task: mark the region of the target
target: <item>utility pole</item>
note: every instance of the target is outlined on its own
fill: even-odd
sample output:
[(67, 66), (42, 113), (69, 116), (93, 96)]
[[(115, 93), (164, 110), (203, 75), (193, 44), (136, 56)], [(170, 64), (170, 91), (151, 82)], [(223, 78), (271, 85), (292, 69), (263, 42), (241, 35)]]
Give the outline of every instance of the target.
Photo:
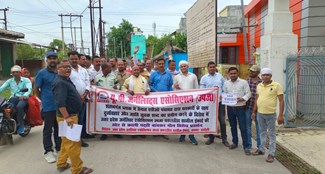
[(107, 53), (106, 55), (107, 52), (106, 49), (106, 39), (105, 26), (106, 22), (104, 21), (102, 21), (103, 35), (102, 39), (103, 47), (103, 53), (106, 58)]
[[(99, 48), (100, 56), (103, 57), (105, 56), (105, 46), (103, 40), (103, 38), (105, 34), (103, 31), (103, 27), (102, 12), (101, 0), (99, 0), (93, 3), (94, 0), (89, 0), (90, 16), (91, 33), (92, 51), (92, 56), (96, 56), (97, 44), (95, 43), (99, 43)], [(94, 9), (98, 9), (99, 11), (99, 19), (98, 28), (99, 31), (98, 35), (97, 32), (95, 28), (95, 16)], [(98, 6), (93, 6), (97, 3), (98, 1)]]
[(84, 53), (84, 44), (83, 40), (82, 27), (82, 20), (80, 17), (80, 32), (81, 42), (81, 46), (80, 51), (83, 55)]
[(153, 26), (153, 34), (156, 38), (156, 23), (154, 21)]
[(64, 30), (63, 26), (64, 28), (63, 23), (63, 15), (62, 14), (58, 16), (62, 17), (61, 18), (61, 29), (62, 43), (62, 47), (63, 53), (65, 53), (65, 49), (64, 36)]
[[(72, 44), (74, 45), (73, 48), (75, 49), (77, 48), (76, 29), (80, 29), (81, 45), (81, 54), (83, 51), (83, 46), (82, 29), (82, 25), (81, 18), (84, 16), (80, 15), (75, 15), (70, 13), (71, 14), (62, 14), (58, 15), (61, 17), (61, 27), (62, 43), (62, 47), (63, 53), (65, 50), (65, 46), (64, 39), (65, 41), (64, 34), (64, 28), (66, 28), (70, 29), (71, 35)], [(80, 25), (78, 27), (74, 27), (72, 24), (73, 22), (72, 17), (78, 17), (80, 20)], [(69, 27), (64, 27), (64, 18), (62, 17), (69, 17), (69, 21), (70, 23)]]
[(248, 54), (247, 39), (246, 31), (245, 22), (244, 8), (244, 4), (243, 0), (241, 0), (241, 4), (242, 18), (242, 29), (244, 41), (244, 48), (245, 60), (245, 64), (248, 64), (249, 63), (248, 58)]
[(5, 30), (7, 30), (7, 17), (6, 13), (9, 9), (9, 7), (2, 9), (0, 9), (1, 12), (2, 10), (4, 14), (4, 18), (2, 19), (0, 19), (1, 20), (5, 21), (3, 22), (5, 27)]

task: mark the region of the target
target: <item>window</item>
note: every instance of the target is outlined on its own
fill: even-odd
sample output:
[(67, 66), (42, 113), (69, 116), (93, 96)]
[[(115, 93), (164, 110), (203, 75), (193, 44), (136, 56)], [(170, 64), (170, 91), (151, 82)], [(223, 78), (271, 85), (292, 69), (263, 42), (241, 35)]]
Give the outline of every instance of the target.
[(220, 59), (219, 59), (221, 64), (237, 64), (238, 56), (238, 47), (220, 47)]

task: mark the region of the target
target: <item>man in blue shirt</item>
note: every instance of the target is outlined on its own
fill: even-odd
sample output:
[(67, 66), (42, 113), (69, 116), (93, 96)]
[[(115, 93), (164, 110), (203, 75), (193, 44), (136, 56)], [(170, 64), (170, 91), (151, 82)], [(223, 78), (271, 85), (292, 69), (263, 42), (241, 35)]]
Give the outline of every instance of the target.
[(166, 72), (164, 68), (165, 66), (165, 61), (163, 58), (159, 58), (158, 60), (157, 58), (158, 71), (153, 72), (150, 76), (149, 83), (150, 88), (151, 92), (157, 92), (168, 91), (172, 91), (173, 81), (172, 75), (170, 73)]
[[(208, 74), (205, 75), (201, 78), (200, 83), (200, 87), (201, 89), (208, 88), (219, 87), (219, 94), (220, 96), (223, 89), (223, 86), (225, 81), (223, 77), (220, 73), (217, 72), (216, 65), (214, 62), (209, 62), (207, 66), (208, 70)], [(227, 140), (226, 130), (225, 113), (225, 106), (221, 104), (221, 100), (219, 100), (218, 120), (219, 120), (221, 132), (222, 143), (227, 147), (231, 146), (230, 145)], [(212, 144), (214, 141), (215, 136), (212, 134), (210, 134), (209, 133), (207, 142), (204, 144), (208, 145)]]
[[(0, 88), (0, 93), (2, 93), (5, 89), (10, 88), (11, 94), (9, 102), (15, 105), (17, 109), (17, 116), (18, 128), (17, 132), (21, 135), (24, 131), (24, 120), (25, 112), (24, 110), (27, 104), (27, 100), (31, 93), (32, 89), (32, 85), (31, 81), (27, 78), (23, 77), (21, 77), (21, 67), (17, 65), (16, 65), (11, 68), (11, 73), (13, 77), (13, 78), (8, 79)], [(19, 92), (19, 91), (24, 88), (28, 88), (28, 92)]]
[[(57, 63), (57, 53), (53, 52), (48, 52), (46, 61), (48, 66), (39, 71), (36, 77), (35, 82), (34, 91), (35, 95), (41, 99), (42, 103), (42, 107), (41, 114), (44, 121), (43, 134), (43, 146), (45, 151), (44, 156), (48, 163), (52, 163), (56, 162), (56, 158), (57, 154), (60, 150), (61, 144), (61, 139), (58, 135), (58, 125), (56, 119), (56, 106), (53, 95), (51, 87), (52, 86), (52, 82), (57, 75), (56, 69)], [(52, 133), (53, 131), (56, 152), (53, 151)]]
[[(164, 68), (165, 66), (165, 62), (164, 58), (160, 58), (155, 62), (157, 62), (158, 70), (154, 72), (150, 75), (149, 84), (151, 92), (159, 92), (168, 91), (172, 91), (173, 81), (172, 75), (168, 72), (166, 72)], [(165, 135), (161, 135), (161, 137), (168, 140), (169, 138), (166, 136)]]

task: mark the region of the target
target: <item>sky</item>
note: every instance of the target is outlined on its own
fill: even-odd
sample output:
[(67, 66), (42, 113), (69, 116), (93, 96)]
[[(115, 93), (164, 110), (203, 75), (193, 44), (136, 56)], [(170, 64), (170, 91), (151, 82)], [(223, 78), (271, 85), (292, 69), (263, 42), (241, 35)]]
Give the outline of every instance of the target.
[[(62, 14), (74, 14), (83, 15), (82, 21), (84, 46), (89, 48), (91, 43), (90, 28), (90, 21), (89, 9), (85, 8), (88, 6), (89, 0), (0, 0), (0, 10), (9, 6), (9, 11), (7, 11), (8, 29), (15, 31), (25, 33), (25, 41), (44, 45), (48, 45), (54, 39), (61, 39), (61, 23), (59, 15)], [(122, 19), (125, 19), (132, 23), (135, 27), (139, 27), (143, 31), (145, 36), (153, 35), (153, 23), (156, 23), (156, 35), (159, 36), (171, 33), (178, 29), (180, 18), (185, 16), (184, 14), (197, 0), (115, 0), (102, 0), (103, 12), (103, 19), (106, 23), (105, 28), (107, 33), (111, 27), (116, 26), (121, 23)], [(218, 6), (218, 12), (227, 5), (239, 5), (241, 0), (217, 0)], [(72, 43), (71, 29), (65, 29), (65, 43)], [(73, 27), (79, 27), (79, 19), (72, 18), (73, 23), (72, 24)], [(66, 27), (70, 26), (69, 17), (64, 17), (64, 26)], [(80, 46), (80, 34), (78, 30), (77, 30), (77, 46)], [(246, 4), (252, 0), (244, 0)], [(95, 14), (97, 21), (99, 15)], [(0, 18), (3, 18), (2, 14), (0, 14)], [(96, 21), (96, 26), (99, 24)]]

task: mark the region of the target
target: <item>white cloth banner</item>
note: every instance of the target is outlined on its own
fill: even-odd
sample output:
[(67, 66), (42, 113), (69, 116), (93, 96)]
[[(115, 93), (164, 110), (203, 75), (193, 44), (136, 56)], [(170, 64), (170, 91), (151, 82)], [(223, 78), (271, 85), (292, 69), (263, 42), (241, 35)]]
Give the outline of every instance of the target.
[(91, 86), (90, 97), (87, 107), (87, 132), (97, 134), (116, 134), (145, 135), (188, 134), (210, 134), (217, 133), (218, 129), (218, 93), (218, 88), (202, 89), (183, 91), (161, 92), (150, 93), (150, 95), (136, 95), (132, 96), (124, 92)]

